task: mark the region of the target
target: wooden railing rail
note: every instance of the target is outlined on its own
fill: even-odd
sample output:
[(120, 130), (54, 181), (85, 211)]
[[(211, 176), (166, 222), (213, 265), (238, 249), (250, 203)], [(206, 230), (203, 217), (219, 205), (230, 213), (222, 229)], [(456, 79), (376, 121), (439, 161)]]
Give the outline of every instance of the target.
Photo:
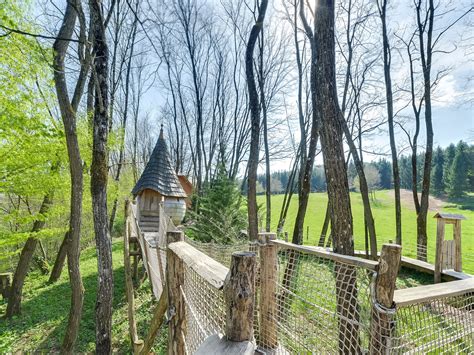
[(339, 254), (329, 251), (322, 247), (298, 245), (280, 240), (272, 240), (271, 243), (285, 249), (289, 249), (297, 251), (304, 253), (314, 255), (326, 259), (351, 265), (365, 268), (371, 270), (375, 271), (379, 262), (363, 259), (358, 257)]
[(396, 290), (394, 294), (394, 301), (397, 307), (407, 306), (411, 305), (448, 297), (452, 297), (474, 292), (474, 278), (464, 279), (466, 280), (454, 281), (431, 285), (420, 286), (406, 289)]

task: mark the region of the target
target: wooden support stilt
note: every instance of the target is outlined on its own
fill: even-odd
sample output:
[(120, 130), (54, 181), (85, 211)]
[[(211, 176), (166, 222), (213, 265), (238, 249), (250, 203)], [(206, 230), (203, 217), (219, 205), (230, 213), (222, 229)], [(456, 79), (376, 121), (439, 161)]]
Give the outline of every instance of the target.
[(131, 273), (130, 256), (130, 247), (129, 238), (131, 234), (130, 218), (130, 202), (126, 199), (125, 206), (125, 222), (124, 245), (124, 262), (125, 280), (126, 292), (128, 307), (128, 311), (129, 329), (133, 350), (135, 354), (140, 352), (140, 351), (143, 346), (143, 341), (138, 339), (137, 326), (136, 327), (135, 313), (134, 294), (132, 277)]
[(161, 294), (160, 298), (153, 312), (153, 317), (150, 324), (148, 333), (146, 337), (143, 345), (143, 349), (140, 351), (140, 355), (145, 355), (149, 354), (151, 349), (153, 345), (159, 330), (163, 322), (164, 316), (168, 306), (168, 296), (165, 287), (164, 290)]

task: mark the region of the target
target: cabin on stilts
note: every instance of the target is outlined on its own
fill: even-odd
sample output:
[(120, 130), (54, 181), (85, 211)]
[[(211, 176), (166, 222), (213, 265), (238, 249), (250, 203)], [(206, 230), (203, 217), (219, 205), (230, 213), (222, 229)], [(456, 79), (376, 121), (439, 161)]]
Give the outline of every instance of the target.
[(143, 232), (158, 230), (160, 203), (163, 203), (163, 208), (166, 215), (170, 217), (175, 225), (179, 225), (182, 221), (186, 212), (188, 196), (172, 166), (163, 132), (163, 127), (162, 125), (157, 143), (143, 172), (132, 191), (133, 196), (136, 200), (137, 207), (137, 216), (138, 222)]

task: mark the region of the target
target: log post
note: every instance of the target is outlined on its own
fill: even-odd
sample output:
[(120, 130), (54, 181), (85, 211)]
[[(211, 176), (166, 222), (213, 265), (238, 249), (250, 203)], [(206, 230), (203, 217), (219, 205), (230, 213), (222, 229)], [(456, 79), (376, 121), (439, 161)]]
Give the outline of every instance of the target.
[[(186, 353), (185, 345), (186, 327), (187, 327), (186, 320), (185, 300), (181, 291), (181, 287), (184, 283), (184, 262), (169, 248), (167, 248), (167, 264), (166, 268), (168, 301), (169, 308), (168, 312), (169, 316), (168, 339), (168, 354), (179, 355)], [(167, 232), (167, 244), (185, 240), (184, 239), (184, 234), (180, 231)]]
[(234, 252), (232, 256), (230, 269), (224, 284), (224, 295), (226, 307), (226, 339), (235, 342), (253, 341), (254, 334), (253, 330), (254, 322), (255, 279), (256, 255), (251, 252)]
[(453, 239), (455, 244), (454, 261), (455, 259), (454, 266), (454, 270), (458, 272), (462, 272), (462, 259), (461, 238), (461, 220), (456, 220), (453, 227)]
[(388, 354), (390, 351), (390, 340), (392, 329), (390, 310), (394, 308), (393, 301), (394, 292), (396, 287), (396, 282), (401, 260), (401, 246), (396, 244), (384, 244), (381, 251), (375, 283), (375, 303), (373, 306), (371, 332), (371, 354)]
[(259, 250), (260, 272), (260, 296), (259, 303), (260, 307), (259, 311), (259, 336), (258, 342), (261, 347), (267, 349), (274, 349), (278, 347), (277, 318), (277, 301), (278, 261), (278, 247), (270, 242), (276, 239), (276, 234), (272, 233), (260, 233), (258, 237), (260, 246)]
[(441, 218), (437, 218), (437, 225), (436, 248), (435, 266), (434, 277), (434, 283), (438, 283), (441, 282), (442, 263), (443, 255), (443, 247), (445, 231), (445, 220)]
[(134, 296), (133, 284), (131, 271), (130, 258), (130, 243), (129, 245), (131, 231), (130, 220), (130, 201), (126, 199), (125, 204), (125, 220), (124, 243), (124, 264), (125, 280), (126, 292), (128, 307), (128, 311), (129, 331), (131, 339), (132, 347), (135, 353), (139, 353), (143, 345), (143, 341), (138, 339), (138, 336), (134, 310), (135, 309)]

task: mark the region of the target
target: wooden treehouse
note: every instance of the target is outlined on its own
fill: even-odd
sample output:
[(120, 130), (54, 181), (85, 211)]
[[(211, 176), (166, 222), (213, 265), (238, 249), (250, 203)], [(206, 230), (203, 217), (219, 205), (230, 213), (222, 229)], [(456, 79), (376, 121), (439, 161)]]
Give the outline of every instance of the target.
[[(181, 182), (173, 168), (170, 159), (166, 142), (164, 138), (162, 126), (157, 143), (145, 168), (141, 176), (132, 191), (132, 193), (136, 200), (137, 207), (137, 218), (142, 231), (158, 231), (159, 206), (162, 202), (166, 215), (170, 217), (175, 225), (179, 225), (182, 221), (186, 212), (188, 195), (183, 188)], [(180, 179), (186, 183), (186, 189), (192, 191), (192, 187), (187, 179), (184, 177)]]

